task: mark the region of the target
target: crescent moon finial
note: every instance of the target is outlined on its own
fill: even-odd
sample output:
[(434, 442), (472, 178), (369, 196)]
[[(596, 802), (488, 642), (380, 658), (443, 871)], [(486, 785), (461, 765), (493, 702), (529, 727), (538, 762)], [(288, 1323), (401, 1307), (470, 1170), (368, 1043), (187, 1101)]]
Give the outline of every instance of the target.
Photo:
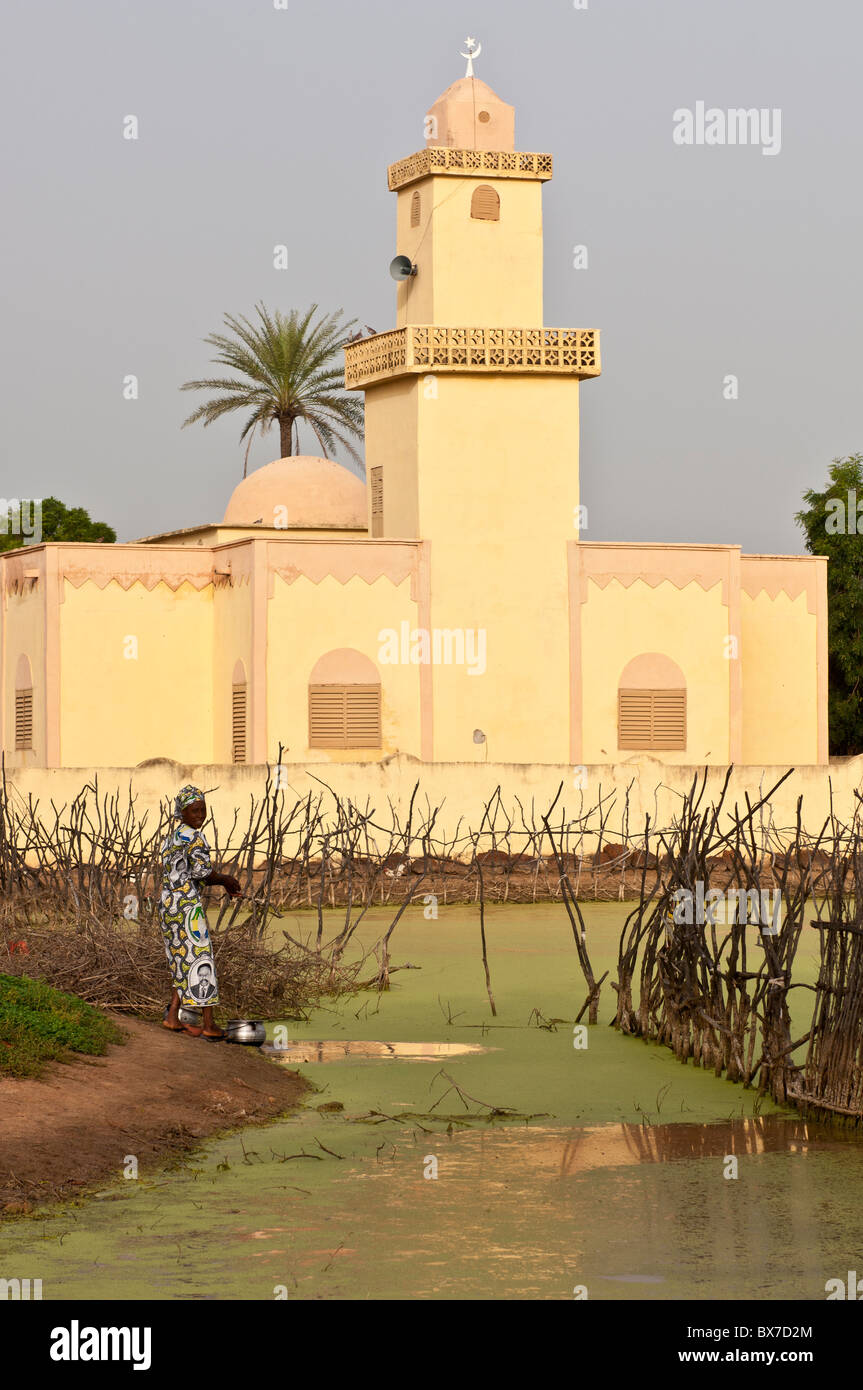
[(465, 41), (468, 52), (459, 54), (467, 60), (467, 66), (466, 77), (470, 78), (474, 77), (473, 61), (482, 52), (482, 45), (475, 39), (469, 36)]

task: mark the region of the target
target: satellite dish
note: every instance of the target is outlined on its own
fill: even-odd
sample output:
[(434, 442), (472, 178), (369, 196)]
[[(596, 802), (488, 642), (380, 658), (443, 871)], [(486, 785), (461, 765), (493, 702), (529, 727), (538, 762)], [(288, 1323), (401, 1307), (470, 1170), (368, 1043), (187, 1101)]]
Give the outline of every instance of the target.
[(396, 281), (402, 281), (417, 275), (417, 268), (411, 261), (409, 257), (402, 255), (397, 255), (390, 264), (389, 271), (391, 277)]

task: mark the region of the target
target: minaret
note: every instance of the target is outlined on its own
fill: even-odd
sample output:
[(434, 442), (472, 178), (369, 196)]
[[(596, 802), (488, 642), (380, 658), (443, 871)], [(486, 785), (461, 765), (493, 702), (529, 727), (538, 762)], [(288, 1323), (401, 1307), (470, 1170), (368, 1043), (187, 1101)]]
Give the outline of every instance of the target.
[[(538, 761), (568, 757), (568, 655), (566, 543), (578, 538), (578, 381), (600, 374), (597, 332), (543, 327), (542, 185), (553, 175), (551, 155), (515, 151), (514, 110), (472, 73), (479, 46), (468, 41), (468, 74), (451, 85), (426, 113), (426, 147), (389, 167), (389, 188), (397, 194), (397, 250), (416, 270), (398, 285), (396, 329), (359, 341), (346, 349), (346, 387), (366, 392), (366, 456), (372, 537), (423, 539), (430, 549), (432, 622), (440, 628), (483, 628), (487, 633), (489, 675), (460, 681), (473, 697), (496, 676), (516, 699), (525, 683), (525, 624), (560, 649), (546, 659), (562, 670), (549, 728), (521, 738), (514, 730), (529, 713), (523, 706), (506, 738), (485, 728), (477, 710), (475, 725), (487, 733), (489, 758)], [(464, 746), (455, 675), (447, 668), (434, 670), (435, 759), (477, 757)]]

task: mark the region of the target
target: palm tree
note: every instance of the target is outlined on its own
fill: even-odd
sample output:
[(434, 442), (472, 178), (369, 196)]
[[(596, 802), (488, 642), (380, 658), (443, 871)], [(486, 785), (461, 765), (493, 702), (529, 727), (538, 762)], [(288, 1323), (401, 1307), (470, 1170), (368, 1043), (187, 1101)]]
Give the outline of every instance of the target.
[(203, 340), (218, 351), (212, 362), (229, 368), (235, 376), (188, 381), (179, 389), (211, 391), (221, 393), (198, 407), (183, 423), (183, 427), (203, 419), (205, 427), (232, 410), (251, 410), (240, 436), (241, 443), (248, 435), (250, 447), (255, 429), (265, 434), (275, 421), (279, 424), (281, 457), (292, 456), (295, 434), (298, 446), (299, 422), (304, 420), (314, 433), (326, 458), (336, 443), (341, 444), (356, 462), (362, 462), (351, 441), (363, 438), (363, 399), (345, 392), (342, 363), (336, 360), (355, 322), (341, 323), (342, 310), (313, 322), (318, 306), (314, 303), (307, 312), (271, 313), (260, 303), (255, 307), (259, 323), (225, 314), (225, 323), (234, 337), (216, 333)]

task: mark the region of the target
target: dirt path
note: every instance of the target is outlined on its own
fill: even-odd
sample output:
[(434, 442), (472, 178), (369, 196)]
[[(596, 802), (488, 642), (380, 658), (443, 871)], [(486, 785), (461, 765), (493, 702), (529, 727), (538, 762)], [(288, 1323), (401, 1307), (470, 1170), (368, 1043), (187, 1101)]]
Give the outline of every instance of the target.
[(105, 1057), (75, 1059), (67, 1064), (52, 1064), (41, 1080), (0, 1079), (0, 1214), (13, 1215), (47, 1201), (71, 1197), (90, 1184), (121, 1175), (126, 1155), (136, 1155), (141, 1172), (167, 1157), (189, 1151), (210, 1134), (279, 1116), (299, 1101), (308, 1085), (299, 1074), (267, 1061), (254, 1049), (170, 1033), (157, 1024), (125, 1018), (116, 1019), (129, 1038), (125, 1045), (111, 1046)]

